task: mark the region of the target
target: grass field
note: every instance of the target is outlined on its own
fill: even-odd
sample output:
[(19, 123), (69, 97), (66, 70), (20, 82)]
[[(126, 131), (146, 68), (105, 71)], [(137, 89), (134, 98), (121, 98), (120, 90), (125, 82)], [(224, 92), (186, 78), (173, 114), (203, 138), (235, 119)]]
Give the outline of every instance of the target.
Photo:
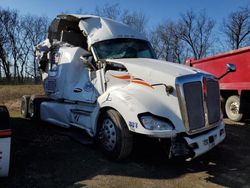
[(42, 85), (0, 85), (0, 105), (6, 105), (12, 117), (16, 117), (20, 116), (20, 107), (21, 97), (24, 95), (30, 95), (35, 94), (39, 95), (44, 94), (43, 87)]

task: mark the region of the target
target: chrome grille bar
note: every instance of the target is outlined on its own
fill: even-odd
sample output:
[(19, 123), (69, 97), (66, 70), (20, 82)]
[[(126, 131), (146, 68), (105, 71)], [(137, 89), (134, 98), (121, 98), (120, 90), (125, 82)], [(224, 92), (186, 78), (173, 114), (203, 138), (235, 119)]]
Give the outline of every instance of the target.
[(210, 128), (214, 127), (216, 122), (220, 121), (220, 102), (219, 85), (217, 80), (211, 75), (199, 73), (191, 75), (187, 75), (176, 78), (176, 89), (183, 121), (186, 128), (188, 134), (194, 134)]
[(202, 90), (202, 86), (201, 82), (197, 81), (198, 82), (194, 82), (186, 83), (183, 85), (184, 95), (186, 103), (187, 113), (189, 121), (189, 129), (191, 130), (195, 130), (201, 128), (205, 126), (205, 116), (203, 102)]
[(208, 80), (207, 83), (207, 98), (206, 103), (207, 101), (208, 115), (208, 123), (211, 124), (212, 124), (220, 120), (220, 100), (219, 83), (216, 81), (212, 80)]

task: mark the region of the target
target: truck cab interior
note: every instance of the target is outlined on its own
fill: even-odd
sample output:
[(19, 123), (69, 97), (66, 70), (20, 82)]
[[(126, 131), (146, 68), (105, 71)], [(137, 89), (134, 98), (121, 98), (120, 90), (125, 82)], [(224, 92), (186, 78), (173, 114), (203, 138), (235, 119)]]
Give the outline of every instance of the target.
[(63, 42), (65, 42), (74, 46), (80, 47), (86, 50), (87, 50), (88, 45), (87, 44), (87, 37), (83, 35), (83, 33), (80, 29), (78, 25), (80, 20), (72, 21), (61, 19), (56, 19), (52, 22), (54, 22), (49, 28), (49, 30), (48, 37), (51, 43), (55, 40)]

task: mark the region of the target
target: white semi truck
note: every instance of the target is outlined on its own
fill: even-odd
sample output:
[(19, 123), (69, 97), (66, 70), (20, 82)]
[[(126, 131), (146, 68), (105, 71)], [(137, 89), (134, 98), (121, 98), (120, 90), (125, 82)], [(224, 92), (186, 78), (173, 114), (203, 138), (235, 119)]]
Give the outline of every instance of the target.
[(24, 96), (22, 100), (21, 112), (24, 117), (34, 117), (53, 124), (67, 128), (76, 127), (84, 130), (99, 143), (105, 154), (112, 159), (120, 160), (128, 156), (132, 150), (134, 134), (141, 134), (159, 139), (159, 141), (170, 141), (169, 157), (182, 156), (188, 159), (194, 158), (208, 151), (222, 141), (226, 136), (220, 106), (220, 97), (218, 80), (213, 76), (194, 68), (164, 61), (157, 60), (151, 45), (144, 36), (125, 25), (106, 18), (89, 15), (59, 15), (52, 22), (49, 28), (48, 37), (45, 41), (36, 46), (37, 57), (40, 64), (45, 92), (48, 98), (37, 96)]

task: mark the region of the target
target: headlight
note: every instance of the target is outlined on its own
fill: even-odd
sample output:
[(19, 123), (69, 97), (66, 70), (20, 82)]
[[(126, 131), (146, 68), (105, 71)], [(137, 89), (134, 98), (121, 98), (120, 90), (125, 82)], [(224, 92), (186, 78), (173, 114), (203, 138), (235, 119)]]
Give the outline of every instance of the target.
[(172, 130), (174, 129), (171, 123), (166, 121), (162, 120), (161, 119), (151, 115), (144, 115), (140, 117), (141, 122), (144, 127), (145, 128), (151, 130)]

